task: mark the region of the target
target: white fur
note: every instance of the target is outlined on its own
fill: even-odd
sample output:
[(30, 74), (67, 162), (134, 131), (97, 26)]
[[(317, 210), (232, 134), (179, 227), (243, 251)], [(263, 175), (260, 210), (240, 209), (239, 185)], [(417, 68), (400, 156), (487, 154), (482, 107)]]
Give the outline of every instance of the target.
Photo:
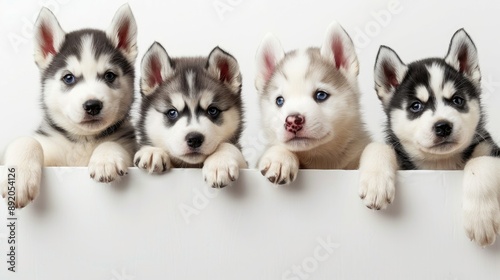
[(429, 93), (427, 89), (424, 85), (419, 85), (421, 86), (416, 87), (415, 92), (416, 92), (416, 96), (420, 101), (424, 102), (424, 103), (428, 101), (429, 97)]
[(221, 143), (215, 152), (210, 155), (204, 162), (202, 171), (205, 182), (210, 186), (217, 188), (221, 188), (230, 184), (239, 178), (239, 169), (248, 167), (247, 166), (246, 162), (240, 150), (233, 145), (228, 143)]
[(359, 184), (359, 195), (368, 208), (377, 210), (384, 209), (394, 200), (395, 194), (396, 173), (398, 169), (397, 159), (394, 150), (389, 145), (378, 143), (371, 143), (364, 150), (360, 160), (360, 166), (359, 170), (360, 174)]
[[(368, 141), (368, 137), (363, 129), (359, 112), (359, 90), (357, 84), (358, 63), (352, 42), (347, 34), (338, 24), (333, 23), (328, 29), (321, 49), (298, 50), (285, 56), (277, 38), (267, 35), (256, 54), (257, 74), (255, 83), (260, 95), (260, 107), (263, 121), (262, 125), (269, 141), (269, 148), (260, 159), (259, 168), (267, 179), (276, 184), (289, 184), (295, 179), (299, 164), (303, 168), (318, 168), (322, 169), (337, 168), (350, 169), (358, 167), (359, 158), (364, 147)], [(287, 117), (296, 113), (305, 117), (305, 123), (300, 131), (294, 133), (287, 131), (284, 127)], [(345, 82), (340, 83), (324, 82), (328, 80), (322, 68), (326, 65), (336, 70)], [(313, 97), (318, 90), (324, 91), (330, 95), (328, 99), (319, 103)], [(341, 49), (342, 56), (340, 66), (336, 65), (334, 46)], [(284, 105), (278, 108), (276, 100), (279, 96), (284, 98)]]
[(497, 234), (500, 234), (500, 211), (498, 197), (500, 193), (500, 159), (487, 156), (473, 158), (467, 163), (464, 170), (463, 189), (463, 221), (467, 236), (481, 246), (486, 246), (494, 243)]

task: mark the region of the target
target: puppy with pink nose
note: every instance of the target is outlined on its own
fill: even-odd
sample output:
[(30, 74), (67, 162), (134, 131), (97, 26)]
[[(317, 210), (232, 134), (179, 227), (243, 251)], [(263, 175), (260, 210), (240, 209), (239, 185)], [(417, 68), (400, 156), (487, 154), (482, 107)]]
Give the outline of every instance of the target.
[(359, 91), (357, 83), (359, 68), (358, 61), (352, 41), (348, 35), (338, 23), (332, 23), (328, 29), (321, 48), (313, 47), (302, 50), (295, 50), (285, 53), (278, 40), (273, 35), (266, 35), (256, 55), (257, 73), (255, 82), (258, 93), (263, 122), (262, 127), (269, 142), (267, 149), (259, 160), (258, 167), (262, 174), (273, 184), (289, 184), (296, 179), (299, 168), (316, 169), (357, 169), (362, 151), (370, 141), (360, 117), (359, 104)]

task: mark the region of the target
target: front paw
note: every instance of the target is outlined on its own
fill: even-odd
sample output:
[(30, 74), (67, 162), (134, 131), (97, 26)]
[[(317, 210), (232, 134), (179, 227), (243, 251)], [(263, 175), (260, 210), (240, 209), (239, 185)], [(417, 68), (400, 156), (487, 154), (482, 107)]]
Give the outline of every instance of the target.
[(107, 183), (111, 182), (122, 176), (127, 175), (128, 167), (125, 160), (121, 157), (117, 156), (115, 157), (111, 157), (104, 155), (94, 155), (91, 159), (88, 166), (90, 177), (96, 181), (96, 182)]
[(492, 245), (496, 239), (496, 235), (500, 233), (500, 210), (496, 198), (489, 201), (478, 201), (474, 202), (464, 201), (463, 217), (465, 230), (468, 237), (471, 241), (475, 241), (478, 245), (484, 247), (488, 245)]
[(387, 206), (393, 202), (395, 195), (395, 174), (392, 170), (388, 170), (384, 171), (380, 170), (371, 172), (367, 170), (360, 171), (359, 194), (365, 205), (370, 209), (379, 210), (387, 208)]
[[(15, 179), (15, 196), (16, 208), (22, 208), (32, 201), (38, 196), (41, 182), (42, 167), (39, 163), (28, 161), (17, 165), (15, 172), (11, 172), (16, 175), (14, 177), (10, 177)], [(7, 175), (7, 171), (1, 181), (0, 186), (3, 198), (10, 196), (13, 194), (8, 192), (8, 188), (12, 185), (9, 185)], [(6, 164), (6, 168), (13, 165)]]
[(262, 175), (266, 177), (271, 183), (280, 185), (292, 183), (295, 179), (299, 170), (299, 161), (297, 157), (292, 153), (284, 149), (278, 149), (272, 148), (267, 151), (260, 161), (259, 165), (259, 169)]
[(227, 158), (215, 155), (212, 155), (205, 160), (202, 171), (203, 177), (206, 183), (210, 186), (214, 188), (222, 188), (227, 186), (238, 179), (239, 175), (239, 165), (237, 160), (231, 158)]
[(164, 172), (169, 169), (171, 165), (169, 156), (166, 151), (160, 148), (148, 146), (144, 146), (135, 155), (134, 160), (134, 164), (141, 169), (148, 171), (150, 173), (160, 173)]

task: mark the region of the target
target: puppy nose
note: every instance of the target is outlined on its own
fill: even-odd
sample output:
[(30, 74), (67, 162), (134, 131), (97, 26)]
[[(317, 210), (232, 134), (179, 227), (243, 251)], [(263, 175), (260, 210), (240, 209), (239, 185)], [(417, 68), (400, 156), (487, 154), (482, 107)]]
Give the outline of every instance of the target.
[(83, 104), (83, 108), (88, 115), (94, 116), (99, 114), (103, 107), (103, 103), (101, 101), (97, 100), (88, 100)]
[(192, 132), (188, 134), (187, 134), (185, 138), (186, 141), (188, 146), (193, 149), (198, 148), (202, 145), (204, 140), (204, 136), (201, 134), (196, 132)]
[(286, 118), (285, 129), (290, 132), (295, 133), (296, 133), (302, 129), (304, 124), (305, 124), (305, 116), (298, 114), (294, 114), (296, 115), (290, 115)]
[(447, 136), (451, 135), (453, 126), (450, 122), (444, 121), (439, 121), (441, 122), (437, 122), (434, 127), (434, 131), (436, 135), (436, 136), (443, 137), (449, 137)]

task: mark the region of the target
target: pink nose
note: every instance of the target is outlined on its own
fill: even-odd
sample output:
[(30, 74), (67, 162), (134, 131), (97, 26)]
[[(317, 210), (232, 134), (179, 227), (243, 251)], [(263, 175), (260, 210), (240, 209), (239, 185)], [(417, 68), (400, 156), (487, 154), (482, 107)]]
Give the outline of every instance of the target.
[(305, 117), (301, 115), (297, 114), (298, 115), (291, 115), (286, 118), (286, 120), (285, 129), (290, 132), (295, 133), (296, 133), (302, 129), (305, 122)]

